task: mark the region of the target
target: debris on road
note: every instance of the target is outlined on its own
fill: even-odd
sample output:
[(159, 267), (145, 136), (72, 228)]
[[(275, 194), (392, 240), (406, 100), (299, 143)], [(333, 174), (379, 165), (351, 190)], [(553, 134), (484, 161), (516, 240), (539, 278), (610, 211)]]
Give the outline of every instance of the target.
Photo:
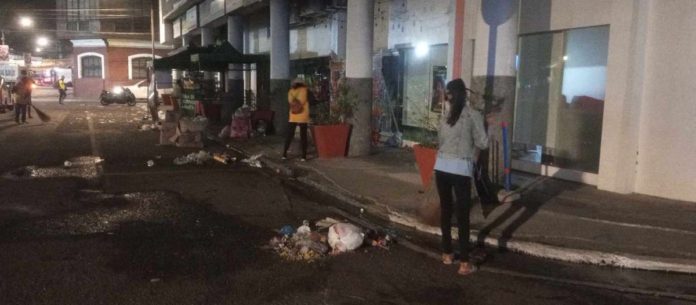
[(366, 241), (373, 246), (388, 250), (390, 245), (394, 240), (393, 236), (386, 233), (370, 230), (365, 234), (363, 230), (355, 225), (327, 217), (316, 222), (316, 231), (313, 231), (308, 220), (304, 220), (302, 225), (297, 228), (287, 224), (277, 231), (279, 235), (270, 239), (268, 246), (271, 248), (283, 258), (292, 261), (306, 261), (310, 262), (328, 255), (336, 255), (357, 249)]
[(216, 153), (212, 155), (214, 160), (224, 164), (228, 164), (231, 162), (237, 161), (236, 160), (236, 158), (232, 157), (229, 155), (225, 153)]
[(146, 164), (147, 164), (148, 167), (154, 167), (155, 163), (153, 160), (148, 160)]
[(209, 153), (203, 150), (202, 150), (197, 153), (191, 153), (185, 156), (175, 158), (173, 162), (176, 165), (182, 165), (192, 163), (194, 163), (198, 165), (201, 165), (205, 163), (213, 158)]
[(66, 161), (68, 160), (64, 161), (64, 167), (68, 168), (72, 166), (72, 162), (70, 161)]
[(349, 223), (338, 223), (329, 227), (328, 236), (328, 242), (332, 249), (331, 255), (354, 250), (362, 245), (365, 233), (358, 227)]
[(252, 156), (246, 159), (243, 159), (242, 162), (249, 164), (249, 166), (260, 168), (262, 167), (260, 160), (257, 160), (264, 154), (260, 153)]

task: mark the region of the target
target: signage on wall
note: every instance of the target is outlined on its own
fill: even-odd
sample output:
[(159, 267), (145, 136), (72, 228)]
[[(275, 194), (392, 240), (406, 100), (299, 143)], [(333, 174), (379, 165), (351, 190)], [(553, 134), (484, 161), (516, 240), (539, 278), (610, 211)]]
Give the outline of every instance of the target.
[(7, 45), (0, 45), (0, 61), (8, 61), (9, 59), (9, 46)]
[(195, 7), (190, 8), (182, 18), (181, 30), (182, 34), (185, 34), (196, 28), (198, 24), (197, 22), (198, 20), (198, 16), (197, 12), (198, 6), (193, 6)]

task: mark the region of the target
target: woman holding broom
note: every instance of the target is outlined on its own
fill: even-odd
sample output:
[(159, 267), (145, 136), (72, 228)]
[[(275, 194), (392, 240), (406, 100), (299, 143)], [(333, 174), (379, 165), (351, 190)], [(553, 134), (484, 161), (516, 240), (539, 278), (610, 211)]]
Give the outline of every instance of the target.
[(442, 260), (444, 264), (452, 264), (454, 260), (454, 254), (452, 246), (451, 223), (453, 210), (456, 211), (458, 222), (458, 229), (460, 257), (459, 274), (464, 275), (470, 274), (477, 269), (469, 260), (469, 214), (472, 203), (471, 191), (474, 163), (479, 150), (488, 148), (488, 138), (483, 123), (483, 118), (481, 114), (467, 105), (466, 93), (467, 89), (462, 79), (454, 79), (446, 85), (444, 110), (438, 133), (439, 141), (439, 147), (435, 167), (436, 184), (441, 205)]

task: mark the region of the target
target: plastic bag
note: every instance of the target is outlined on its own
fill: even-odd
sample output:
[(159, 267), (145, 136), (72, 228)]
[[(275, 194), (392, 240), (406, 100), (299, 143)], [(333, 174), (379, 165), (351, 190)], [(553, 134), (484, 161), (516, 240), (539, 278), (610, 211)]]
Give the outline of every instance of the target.
[(328, 233), (328, 242), (332, 249), (333, 249), (332, 254), (336, 254), (354, 250), (361, 246), (363, 242), (364, 234), (360, 228), (352, 224), (346, 223), (338, 223), (331, 226)]

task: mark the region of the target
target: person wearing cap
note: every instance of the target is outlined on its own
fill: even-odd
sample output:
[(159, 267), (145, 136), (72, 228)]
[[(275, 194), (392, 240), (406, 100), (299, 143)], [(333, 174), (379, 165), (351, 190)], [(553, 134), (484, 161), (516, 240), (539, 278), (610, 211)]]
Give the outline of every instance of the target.
[(306, 161), (307, 155), (307, 130), (309, 119), (308, 89), (302, 78), (296, 78), (292, 83), (291, 88), (288, 93), (289, 115), (289, 124), (284, 146), (282, 159), (287, 161), (287, 152), (291, 143), (294, 138), (296, 127), (300, 126), (300, 134), (302, 150), (302, 156), (300, 161)]

